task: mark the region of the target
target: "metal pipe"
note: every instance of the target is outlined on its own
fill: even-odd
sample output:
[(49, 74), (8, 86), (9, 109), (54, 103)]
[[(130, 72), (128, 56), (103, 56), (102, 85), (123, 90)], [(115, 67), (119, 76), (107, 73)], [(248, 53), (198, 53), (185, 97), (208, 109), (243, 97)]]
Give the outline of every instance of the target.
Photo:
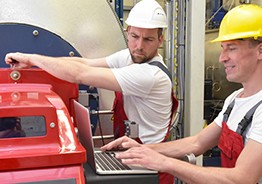
[(177, 53), (176, 57), (178, 68), (177, 67), (178, 85), (178, 91), (177, 95), (179, 102), (179, 108), (178, 110), (180, 114), (178, 122), (178, 127), (180, 130), (180, 138), (184, 137), (184, 121), (183, 123), (184, 117), (184, 110), (185, 82), (185, 37), (186, 31), (185, 27), (186, 7), (186, 2), (181, 0), (177, 2), (177, 20), (178, 24), (177, 35)]
[(103, 139), (101, 138), (106, 139), (113, 139), (114, 137), (114, 135), (105, 135), (101, 136), (92, 136), (92, 137), (94, 140)]
[(166, 9), (167, 19), (168, 25), (166, 31), (165, 48), (165, 62), (171, 74), (172, 78), (172, 82), (174, 83), (174, 46), (174, 28), (175, 22), (174, 24), (173, 7), (174, 7), (173, 0), (168, 0), (170, 1), (166, 1)]
[(177, 110), (177, 115), (175, 119), (176, 122), (172, 123), (174, 128), (176, 126), (179, 131), (175, 139), (183, 137), (183, 127), (184, 105), (185, 73), (185, 6), (185, 2), (176, 0), (166, 0), (166, 10), (168, 22), (168, 26), (167, 30), (165, 46), (166, 46), (166, 56), (165, 60), (168, 67), (172, 75), (173, 82), (173, 86), (175, 86), (175, 91), (176, 96), (179, 101), (179, 106)]
[(239, 0), (239, 3), (244, 4), (250, 4), (251, 2), (251, 0)]
[(101, 110), (97, 111), (95, 110), (91, 110), (90, 114), (94, 115), (107, 114), (113, 114), (114, 111), (110, 110)]

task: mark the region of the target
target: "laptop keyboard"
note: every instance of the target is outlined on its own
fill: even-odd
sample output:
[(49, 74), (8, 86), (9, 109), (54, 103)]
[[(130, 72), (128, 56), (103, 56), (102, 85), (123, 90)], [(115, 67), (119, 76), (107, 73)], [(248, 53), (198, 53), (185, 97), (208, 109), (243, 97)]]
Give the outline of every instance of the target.
[(131, 170), (128, 166), (124, 164), (114, 156), (114, 153), (110, 152), (96, 152), (95, 154), (96, 162), (102, 170)]

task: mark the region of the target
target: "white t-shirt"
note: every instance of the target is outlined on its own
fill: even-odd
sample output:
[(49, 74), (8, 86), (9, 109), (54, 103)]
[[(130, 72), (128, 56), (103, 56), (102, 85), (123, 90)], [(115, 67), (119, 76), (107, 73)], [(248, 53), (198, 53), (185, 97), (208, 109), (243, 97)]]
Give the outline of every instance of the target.
[[(227, 124), (231, 130), (236, 131), (238, 124), (249, 110), (262, 99), (262, 90), (260, 91), (256, 94), (252, 96), (245, 98), (240, 98), (236, 97), (239, 93), (243, 91), (243, 87), (233, 93), (228, 97), (226, 99), (222, 110), (219, 114), (214, 121), (221, 127), (222, 126), (223, 114), (227, 108), (230, 103), (235, 99), (235, 104), (232, 110), (228, 119)], [(246, 137), (245, 140), (245, 145), (248, 141), (248, 139), (251, 139), (256, 141), (262, 144), (262, 104), (257, 107), (257, 108), (253, 116), (252, 122), (250, 127), (247, 131)], [(260, 178), (259, 184), (262, 184), (262, 178)]]
[[(233, 93), (228, 97), (226, 99), (222, 110), (219, 114), (214, 121), (221, 127), (223, 118), (223, 114), (227, 108), (230, 103), (235, 99), (235, 104), (229, 116), (227, 124), (231, 130), (236, 131), (238, 124), (242, 119), (247, 112), (257, 103), (261, 100), (262, 100), (262, 90), (256, 94), (252, 96), (245, 98), (240, 98), (236, 97), (239, 93), (243, 91), (243, 87)], [(258, 142), (262, 143), (262, 103), (256, 110), (253, 116), (252, 124), (247, 132), (245, 140), (245, 144), (247, 143), (248, 139), (252, 139)]]
[[(167, 74), (162, 71), (158, 66), (150, 65), (146, 63), (140, 64), (133, 63), (128, 49), (125, 49), (111, 55), (106, 58), (107, 64), (112, 70), (122, 90), (124, 103), (124, 109), (129, 120), (134, 121), (139, 124), (139, 137), (143, 143), (156, 143), (162, 141), (166, 134), (170, 119), (172, 103), (171, 94), (172, 84)], [(160, 55), (155, 57), (150, 61), (158, 61), (165, 65), (161, 56)]]

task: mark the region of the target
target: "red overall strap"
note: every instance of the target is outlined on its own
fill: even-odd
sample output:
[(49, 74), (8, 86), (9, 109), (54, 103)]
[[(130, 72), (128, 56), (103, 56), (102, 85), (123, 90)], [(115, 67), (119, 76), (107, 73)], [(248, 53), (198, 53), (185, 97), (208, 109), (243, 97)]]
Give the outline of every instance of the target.
[(114, 137), (115, 139), (121, 137), (125, 135), (125, 129), (124, 120), (128, 120), (128, 119), (124, 110), (123, 97), (122, 93), (120, 92), (115, 92), (115, 97), (113, 107), (113, 118), (112, 116), (113, 122), (113, 127)]
[[(173, 90), (172, 91), (171, 95), (172, 101), (172, 106), (170, 120), (167, 132), (164, 139), (161, 141), (163, 142), (167, 141), (168, 137), (169, 137), (170, 131), (172, 124), (173, 116), (178, 107), (178, 100), (175, 98)], [(159, 174), (158, 172), (160, 184), (173, 184), (174, 182), (174, 176), (168, 173), (164, 173), (160, 172)]]
[(221, 152), (221, 165), (222, 167), (231, 168), (235, 167), (235, 164), (237, 159), (244, 147), (243, 139), (241, 135), (229, 129), (226, 122), (223, 121), (222, 124), (222, 131), (219, 142), (218, 147), (220, 148)]
[(164, 138), (161, 142), (165, 142), (168, 138), (170, 133), (171, 125), (172, 127), (173, 116), (176, 111), (178, 107), (178, 101), (175, 97), (174, 95), (174, 91), (172, 90), (171, 96), (172, 100), (172, 106), (170, 119), (168, 127), (166, 134)]

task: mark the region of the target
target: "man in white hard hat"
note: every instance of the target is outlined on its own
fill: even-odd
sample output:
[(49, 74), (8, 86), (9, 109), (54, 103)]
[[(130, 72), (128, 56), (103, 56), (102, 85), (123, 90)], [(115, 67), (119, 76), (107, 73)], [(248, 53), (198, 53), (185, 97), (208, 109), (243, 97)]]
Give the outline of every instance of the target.
[[(120, 147), (128, 150), (115, 156), (127, 164), (139, 164), (151, 169), (170, 173), (186, 183), (203, 184), (262, 184), (262, 97), (262, 7), (254, 4), (247, 4), (235, 7), (226, 14), (221, 23), (219, 31), (219, 36), (211, 42), (221, 42), (221, 53), (219, 59), (220, 63), (224, 65), (227, 79), (231, 82), (241, 83), (244, 87), (235, 91), (225, 99), (223, 108), (213, 122), (197, 134), (189, 137), (164, 143), (141, 145), (127, 137), (122, 137), (101, 148), (103, 150), (107, 150)], [(202, 167), (185, 162), (180, 160), (184, 155), (192, 153), (198, 156), (217, 145), (221, 151), (221, 167)]]
[[(139, 125), (137, 141), (144, 143), (155, 143), (165, 141), (168, 135), (172, 114), (176, 109), (178, 104), (172, 93), (172, 84), (170, 76), (161, 56), (158, 52), (158, 49), (163, 42), (163, 29), (167, 27), (166, 14), (160, 5), (154, 0), (142, 0), (133, 7), (126, 21), (128, 26), (127, 31), (128, 49), (122, 50), (109, 56), (104, 58), (94, 59), (71, 57), (62, 57), (58, 58), (50, 57), (34, 54), (12, 53), (7, 54), (5, 59), (7, 64), (12, 64), (15, 69), (28, 68), (32, 66), (36, 66), (59, 78), (70, 82), (88, 85), (122, 93), (117, 93), (114, 108), (114, 133), (116, 138), (125, 135), (123, 120), (128, 120)], [(18, 62), (11, 63), (15, 60)]]

